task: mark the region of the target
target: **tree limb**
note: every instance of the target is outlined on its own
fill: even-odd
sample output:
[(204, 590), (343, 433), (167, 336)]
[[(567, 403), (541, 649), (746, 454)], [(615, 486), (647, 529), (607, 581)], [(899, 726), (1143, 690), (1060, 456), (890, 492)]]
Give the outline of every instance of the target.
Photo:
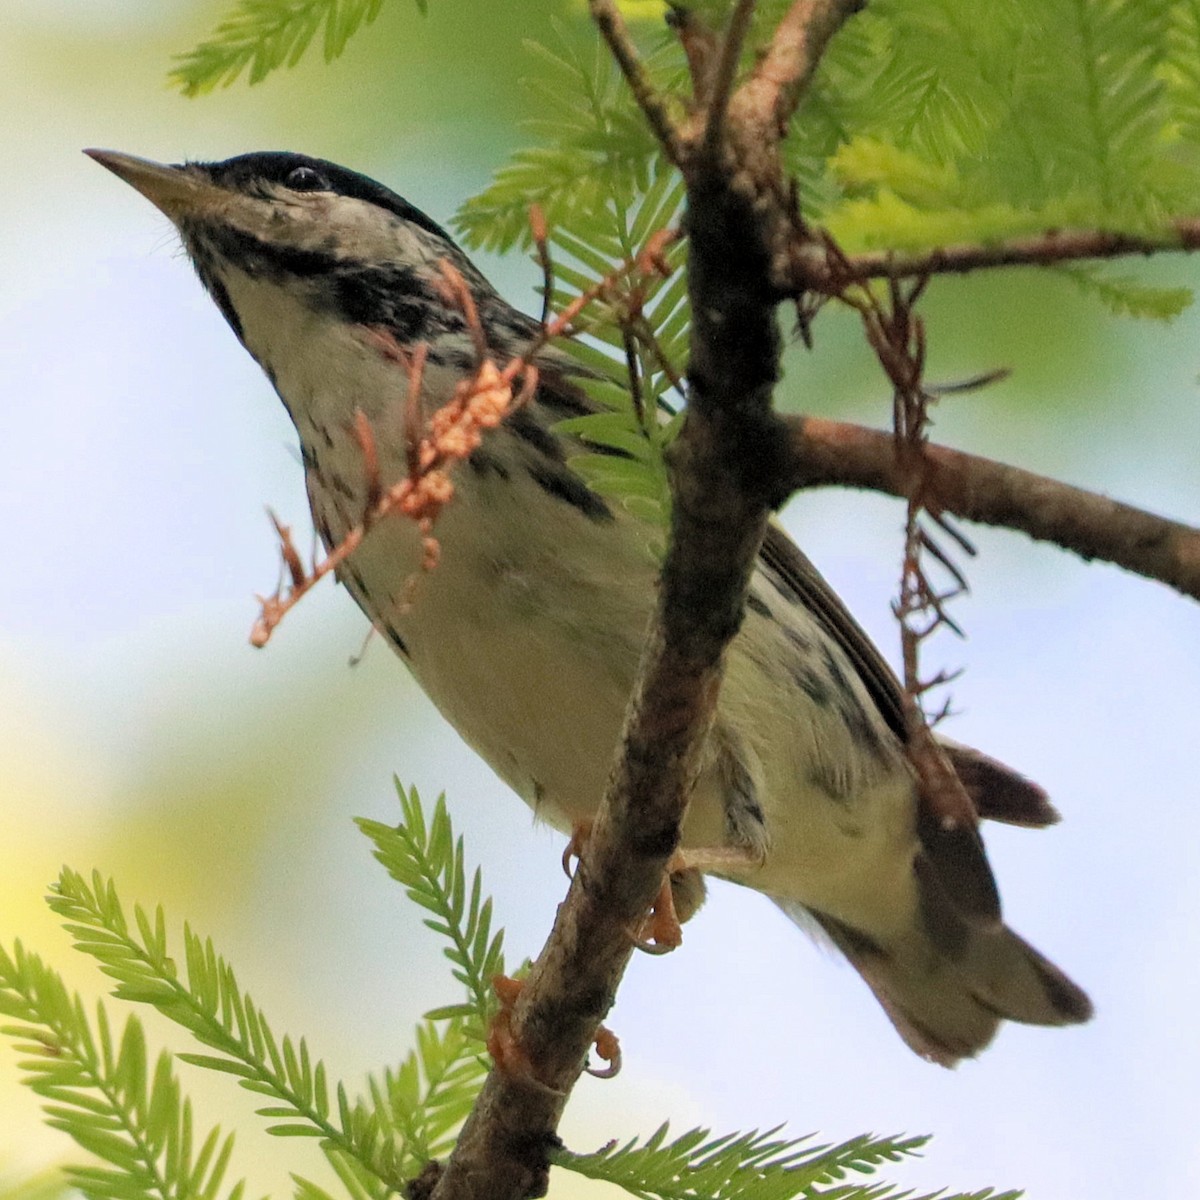
[(806, 90), (830, 40), (848, 18), (866, 6), (866, 0), (795, 0), (778, 25), (767, 49), (751, 77), (740, 90), (740, 100), (749, 108), (757, 111), (762, 119), (782, 132)]
[(614, 0), (589, 0), (589, 9), (592, 17), (620, 68), (638, 104), (669, 160), (677, 166), (681, 163), (684, 152), (680, 131), (671, 115), (668, 106), (651, 81), (623, 18)]
[(1200, 249), (1200, 217), (1174, 219), (1169, 228), (1155, 236), (1138, 236), (1112, 231), (1085, 229), (1052, 230), (1039, 234), (988, 243), (965, 243), (916, 252), (877, 251), (853, 255), (830, 255), (829, 248), (807, 230), (798, 234), (789, 248), (789, 259), (776, 265), (776, 274), (781, 292), (789, 296), (806, 291), (836, 293), (848, 285), (878, 278), (906, 278), (945, 274), (965, 274), (979, 269), (1022, 265), (1045, 266), (1064, 262)]
[[(926, 506), (936, 512), (947, 512), (971, 521), (1022, 531), (1037, 540), (1051, 542), (1088, 560), (1101, 559), (1167, 585), (1200, 601), (1200, 530), (1029, 471), (933, 444), (925, 446)], [(905, 499), (908, 485), (892, 434), (816, 417), (787, 417), (792, 457), (788, 481), (792, 490), (830, 484), (871, 489)]]
[(701, 153), (713, 156), (721, 143), (725, 119), (743, 48), (755, 8), (755, 0), (738, 0), (722, 42), (710, 93), (707, 98), (707, 107)]
[[(786, 461), (786, 438), (770, 404), (779, 369), (780, 341), (768, 272), (779, 230), (765, 227), (755, 196), (786, 193), (778, 151), (779, 126), (758, 139), (757, 116), (732, 104), (725, 123), (727, 148), (721, 155), (695, 154), (652, 87), (613, 0), (589, 0), (592, 14), (668, 156), (681, 167), (688, 190), (688, 275), (692, 314), (688, 417), (672, 453), (672, 526), (655, 615), (643, 655), (613, 772), (570, 890), (511, 1014), (509, 1029), (527, 1069), (493, 1067), (431, 1200), (518, 1200), (545, 1192), (547, 1157), (568, 1092), (577, 1080), (633, 949), (632, 936), (660, 889), (700, 767), (721, 679), (725, 647), (738, 630), (750, 575), (771, 509), (783, 498), (776, 485)], [(795, 6), (788, 16), (791, 44), (805, 48), (806, 59), (788, 86), (797, 96), (834, 29), (831, 12), (847, 17), (857, 4), (816, 0)], [(753, 159), (736, 171), (729, 168), (753, 142)], [(812, 37), (805, 36), (804, 18), (813, 21)]]

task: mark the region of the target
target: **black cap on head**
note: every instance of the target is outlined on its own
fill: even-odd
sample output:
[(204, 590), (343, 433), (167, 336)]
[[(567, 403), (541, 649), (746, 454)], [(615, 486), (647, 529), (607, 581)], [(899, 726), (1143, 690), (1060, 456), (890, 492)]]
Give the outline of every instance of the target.
[(375, 180), (326, 160), (287, 151), (259, 151), (236, 156), (220, 162), (204, 162), (191, 164), (204, 170), (216, 184), (237, 189), (264, 181), (303, 191), (328, 191), (377, 205), (449, 242), (453, 241), (443, 228), (406, 200)]

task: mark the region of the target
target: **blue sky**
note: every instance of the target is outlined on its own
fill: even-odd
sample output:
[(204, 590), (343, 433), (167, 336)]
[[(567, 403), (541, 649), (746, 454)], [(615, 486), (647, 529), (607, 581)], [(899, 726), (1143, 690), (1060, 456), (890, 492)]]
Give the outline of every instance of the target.
[[(308, 94), (327, 87), (345, 112), (364, 62), (187, 103), (162, 86), (166, 53), (203, 24), (125, 4), (50, 8), (5, 2), (0, 67), (5, 185), (0, 191), (0, 354), (5, 435), (0, 441), (0, 712), (0, 937), (18, 934), (69, 961), (38, 899), (63, 860), (116, 873), (126, 893), (211, 930), (283, 1028), (325, 1031), (315, 1039), (348, 1076), (401, 1054), (411, 1021), (453, 992), (434, 947), (373, 862), (350, 816), (392, 816), (392, 773), (433, 797), (444, 788), (471, 855), (483, 865), (515, 956), (536, 953), (563, 890), (558, 842), (462, 747), (380, 644), (352, 671), (364, 627), (348, 597), (324, 587), (291, 616), (265, 652), (247, 646), (254, 592), (271, 588), (277, 569), (264, 504), (301, 524), (304, 501), (289, 425), (268, 387), (203, 294), (159, 214), (78, 152), (91, 144), (171, 159), (286, 146), (340, 158), (382, 178), (443, 221), (499, 161), (471, 130), (398, 111), (389, 134), (339, 140)], [(892, 1174), (917, 1187), (1025, 1186), (1036, 1200), (1156, 1194), (1200, 1178), (1196, 1091), (1200, 1046), (1193, 1013), (1198, 967), (1200, 612), (1165, 589), (1004, 534), (981, 531), (971, 597), (955, 609), (971, 639), (940, 638), (930, 652), (949, 667), (967, 665), (950, 734), (1007, 760), (1047, 786), (1066, 819), (1052, 832), (988, 832), (1009, 921), (1092, 991), (1097, 1020), (1070, 1032), (1007, 1028), (981, 1060), (948, 1073), (919, 1062), (899, 1042), (855, 973), (806, 941), (761, 897), (719, 886), (674, 956), (636, 959), (610, 1023), (623, 1038), (627, 1069), (616, 1082), (584, 1081), (563, 1132), (579, 1148), (651, 1129), (663, 1118), (724, 1128), (777, 1125), (834, 1139), (871, 1131), (936, 1133), (924, 1160)], [(953, 377), (1005, 363), (1015, 374), (1003, 387), (946, 402), (936, 435), (1194, 522), (1200, 517), (1195, 448), (1200, 444), (1200, 316), (1193, 310), (1171, 326), (1122, 324), (1078, 300), (1067, 286), (1012, 276), (996, 286), (950, 283), (929, 309), (934, 376)], [(825, 493), (796, 499), (784, 518), (890, 655), (897, 641), (887, 609), (899, 556), (899, 508), (884, 499)], [(813, 360), (791, 353), (786, 389), (796, 402), (878, 423), (886, 417), (885, 390), (845, 322), (830, 326)], [(13, 1056), (0, 1050), (0, 1170), (68, 1152), (56, 1135), (41, 1132), (31, 1098), (12, 1089)], [(266, 1139), (242, 1141), (256, 1186), (284, 1192), (287, 1180)], [(533, 306), (529, 264), (486, 264), (513, 301)], [(227, 1090), (200, 1084), (210, 1116), (226, 1120)], [(415, 59), (438, 31), (407, 14)], [(1180, 258), (1156, 277), (1197, 283), (1197, 264)]]

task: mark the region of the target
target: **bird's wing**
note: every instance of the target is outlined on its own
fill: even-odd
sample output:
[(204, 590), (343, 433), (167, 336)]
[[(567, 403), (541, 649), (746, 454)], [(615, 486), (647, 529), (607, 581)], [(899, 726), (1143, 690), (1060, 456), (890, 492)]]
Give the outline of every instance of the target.
[[(979, 816), (1026, 825), (1045, 825), (1058, 818), (1039, 787), (997, 761), (968, 748), (941, 741), (937, 744), (963, 785), (963, 791), (918, 787), (918, 833), (925, 859), (951, 906), (970, 919), (987, 923), (999, 920), (1000, 911), (998, 894), (978, 830)], [(778, 525), (770, 524), (760, 552), (764, 564), (782, 580), (846, 654), (862, 680), (881, 715), (903, 745), (909, 743), (901, 684), (883, 657), (818, 570)]]
[[(889, 664), (818, 570), (778, 525), (770, 524), (760, 555), (779, 577), (787, 582), (801, 603), (811, 612), (852, 661), (881, 714), (901, 741), (907, 741), (902, 702), (902, 686)], [(1042, 788), (1008, 766), (979, 751), (944, 738), (938, 739), (982, 818), (1028, 827), (1042, 827), (1056, 823), (1061, 818)]]

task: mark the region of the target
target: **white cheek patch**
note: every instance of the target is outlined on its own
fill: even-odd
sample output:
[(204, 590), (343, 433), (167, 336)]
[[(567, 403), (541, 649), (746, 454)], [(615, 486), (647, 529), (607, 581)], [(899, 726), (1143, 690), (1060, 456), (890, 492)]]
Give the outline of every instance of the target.
[(432, 265), (446, 254), (448, 247), (433, 235), (366, 200), (323, 193), (299, 193), (280, 187), (270, 189), (267, 196), (230, 195), (217, 216), (245, 234), (276, 246), (365, 262), (424, 264)]

